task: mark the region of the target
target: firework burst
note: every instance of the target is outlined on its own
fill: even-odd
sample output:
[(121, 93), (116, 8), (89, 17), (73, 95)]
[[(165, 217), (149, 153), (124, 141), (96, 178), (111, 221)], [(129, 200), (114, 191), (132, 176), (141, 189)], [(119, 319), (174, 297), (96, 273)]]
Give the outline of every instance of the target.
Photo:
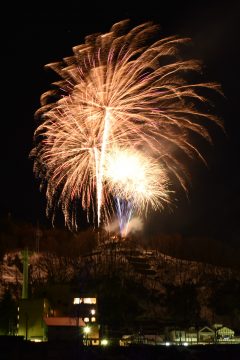
[[(196, 133), (211, 142), (206, 124), (210, 121), (222, 126), (218, 119), (202, 108), (201, 104), (209, 102), (202, 90), (220, 90), (216, 83), (193, 83), (185, 76), (202, 70), (198, 60), (186, 60), (181, 57), (181, 47), (189, 42), (189, 39), (172, 36), (156, 41), (152, 40), (158, 32), (158, 26), (151, 23), (146, 23), (127, 31), (128, 20), (113, 25), (109, 33), (101, 35), (95, 34), (86, 37), (84, 44), (74, 47), (72, 56), (65, 58), (60, 62), (48, 64), (47, 67), (53, 69), (62, 79), (53, 84), (53, 89), (43, 94), (41, 98), (41, 108), (35, 113), (40, 122), (35, 134), (35, 146), (31, 153), (34, 160), (34, 172), (42, 181), (42, 185), (46, 184), (47, 211), (61, 206), (67, 227), (73, 228), (77, 227), (76, 205), (80, 203), (87, 212), (89, 221), (97, 219), (98, 225), (109, 218), (111, 211), (111, 189), (115, 195), (119, 189), (121, 197), (134, 198), (127, 190), (123, 194), (120, 185), (110, 182), (109, 170), (106, 169), (106, 160), (116, 147), (120, 149), (130, 149), (148, 154), (150, 164), (159, 159), (165, 172), (164, 180), (172, 173), (178, 180), (183, 188), (187, 191), (186, 173), (181, 162), (176, 155), (176, 149), (190, 157), (196, 156), (204, 160), (198, 149), (192, 141), (192, 133)], [(158, 203), (164, 194), (151, 199), (148, 203), (157, 208)], [(154, 183), (158, 191), (162, 192), (162, 183)], [(146, 201), (140, 201), (138, 208), (146, 205)]]
[(170, 193), (167, 174), (164, 168), (154, 158), (128, 148), (123, 150), (113, 149), (107, 154), (105, 164), (104, 175), (104, 179), (109, 192), (114, 196), (117, 215), (119, 220), (119, 227), (121, 235), (125, 237), (127, 233), (129, 222), (133, 213), (140, 215), (141, 213), (147, 214), (149, 206), (155, 210), (164, 208), (164, 206), (170, 202)]
[(159, 162), (148, 156), (145, 156), (138, 152), (127, 149), (121, 150), (115, 149), (108, 153), (105, 161), (104, 178), (105, 178), (109, 193), (118, 198), (123, 199), (131, 203), (138, 213), (147, 212), (149, 204), (154, 209), (164, 208), (164, 204), (169, 202), (168, 178), (165, 169), (160, 166)]

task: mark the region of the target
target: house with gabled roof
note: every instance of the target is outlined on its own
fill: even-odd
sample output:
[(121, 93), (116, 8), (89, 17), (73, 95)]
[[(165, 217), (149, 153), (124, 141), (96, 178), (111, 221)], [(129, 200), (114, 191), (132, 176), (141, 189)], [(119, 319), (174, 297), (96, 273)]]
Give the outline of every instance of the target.
[(235, 334), (235, 332), (231, 329), (227, 327), (223, 326), (222, 326), (222, 327), (216, 330), (216, 337), (218, 342), (227, 341), (232, 340)]
[(201, 329), (200, 329), (198, 333), (199, 340), (200, 344), (202, 342), (207, 343), (211, 343), (215, 342), (215, 331), (209, 327), (207, 326), (206, 326)]

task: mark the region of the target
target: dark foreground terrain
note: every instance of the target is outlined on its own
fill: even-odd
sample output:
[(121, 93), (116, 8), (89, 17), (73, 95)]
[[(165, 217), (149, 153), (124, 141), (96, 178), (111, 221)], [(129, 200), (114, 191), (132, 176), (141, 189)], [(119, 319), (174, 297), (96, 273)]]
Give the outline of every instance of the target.
[(41, 360), (57, 360), (66, 359), (70, 360), (81, 359), (97, 359), (106, 360), (110, 359), (123, 360), (128, 359), (149, 360), (153, 359), (168, 360), (176, 359), (181, 360), (211, 360), (215, 359), (220, 360), (224, 359), (231, 360), (240, 360), (240, 345), (205, 345), (183, 347), (181, 346), (156, 346), (138, 345), (126, 347), (83, 347), (74, 342), (56, 342), (34, 343), (18, 340), (18, 338), (2, 337), (0, 340), (0, 359), (3, 360)]

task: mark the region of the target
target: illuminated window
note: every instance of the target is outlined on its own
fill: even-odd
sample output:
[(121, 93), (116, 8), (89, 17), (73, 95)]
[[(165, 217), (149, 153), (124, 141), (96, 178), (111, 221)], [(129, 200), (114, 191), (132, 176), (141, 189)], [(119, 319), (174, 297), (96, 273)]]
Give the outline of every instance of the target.
[(90, 311), (91, 315), (95, 315), (96, 314), (96, 310), (95, 309), (91, 309)]
[(96, 298), (84, 298), (80, 300), (83, 300), (83, 303), (86, 304), (96, 304)]
[(74, 298), (73, 304), (81, 304), (82, 303), (84, 299), (82, 298)]
[(99, 345), (99, 340), (95, 339), (97, 340), (93, 339), (92, 341), (92, 345)]
[(74, 297), (73, 304), (79, 304), (83, 303), (86, 304), (96, 304), (96, 298), (75, 298)]
[(96, 320), (96, 318), (95, 317), (91, 317), (91, 322), (95, 322)]
[(87, 317), (85, 317), (84, 320), (84, 322), (89, 322), (89, 318)]

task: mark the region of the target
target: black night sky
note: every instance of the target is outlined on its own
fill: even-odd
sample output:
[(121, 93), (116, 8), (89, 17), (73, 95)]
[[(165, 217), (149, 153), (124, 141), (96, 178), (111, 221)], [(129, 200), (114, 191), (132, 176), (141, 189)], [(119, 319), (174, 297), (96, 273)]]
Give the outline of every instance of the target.
[(225, 97), (216, 104), (217, 110), (225, 122), (226, 136), (218, 129), (214, 130), (214, 146), (207, 148), (208, 169), (196, 161), (190, 169), (192, 181), (188, 200), (180, 194), (177, 207), (163, 213), (157, 213), (147, 219), (146, 224), (147, 230), (153, 233), (158, 231), (208, 235), (223, 240), (240, 244), (239, 208), (240, 196), (239, 154), (240, 146), (239, 138), (240, 130), (239, 108), (240, 100), (240, 1), (227, 1), (178, 1), (177, 5), (170, 1), (147, 1), (143, 4), (125, 5), (120, 1), (108, 5), (101, 1), (84, 6), (77, 1), (54, 7), (39, 2), (29, 7), (23, 4), (17, 8), (11, 2), (2, 12), (2, 26), (1, 109), (1, 152), (2, 156), (1, 167), (1, 216), (5, 216), (9, 213), (17, 220), (51, 224), (45, 218), (45, 195), (39, 191), (38, 183), (33, 176), (32, 163), (28, 156), (33, 144), (32, 140), (35, 127), (34, 112), (38, 109), (40, 95), (49, 89), (51, 82), (58, 79), (56, 75), (45, 70), (44, 65), (50, 62), (57, 61), (72, 54), (72, 47), (82, 43), (86, 35), (96, 32), (106, 33), (115, 22), (128, 18), (132, 20), (133, 25), (137, 25), (145, 21), (152, 20), (160, 25), (163, 37), (176, 34), (192, 38), (196, 54), (204, 62), (208, 78), (221, 84)]

